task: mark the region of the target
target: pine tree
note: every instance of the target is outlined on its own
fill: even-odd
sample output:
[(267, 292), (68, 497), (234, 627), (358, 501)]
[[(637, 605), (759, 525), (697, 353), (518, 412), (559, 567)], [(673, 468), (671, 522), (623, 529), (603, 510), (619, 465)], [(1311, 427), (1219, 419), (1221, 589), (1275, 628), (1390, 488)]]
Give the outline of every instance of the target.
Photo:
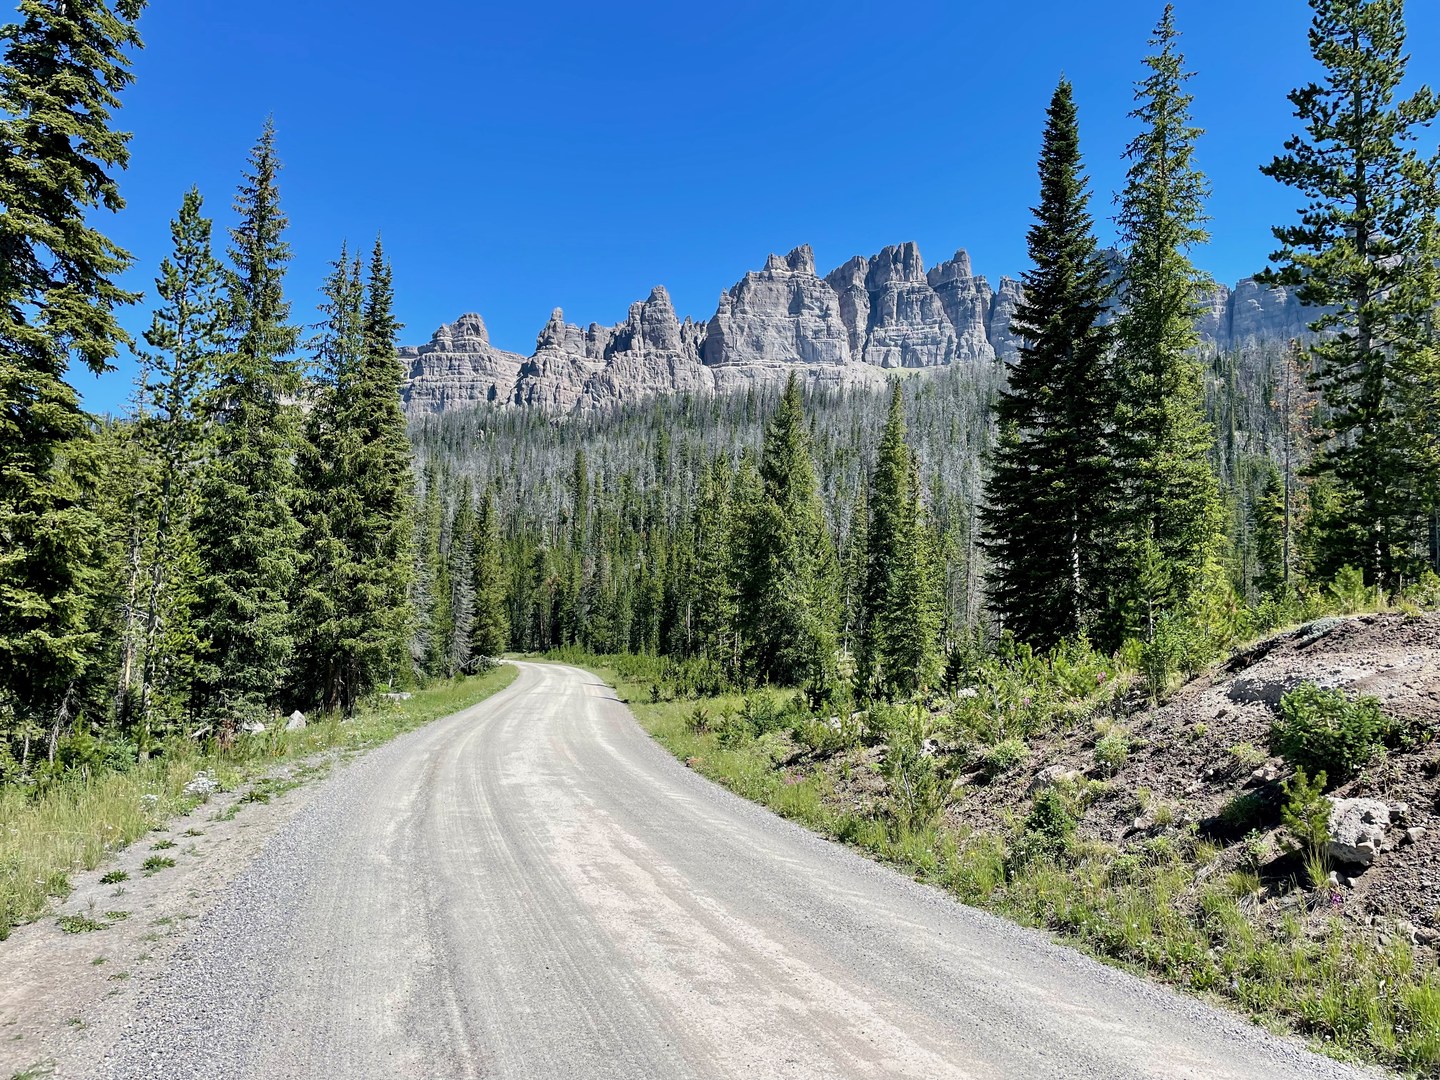
[(1427, 86), (1397, 102), (1407, 69), (1403, 0), (1309, 0), (1313, 11), (1309, 42), (1325, 77), (1293, 91), (1289, 97), (1304, 128), (1262, 172), (1299, 192), (1308, 203), (1298, 223), (1275, 228), (1274, 281), (1296, 286), (1301, 302), (1323, 310), (1311, 327), (1321, 335), (1311, 347), (1318, 367), (1315, 383), (1329, 409), (1328, 430), (1321, 433), (1315, 468), (1333, 486), (1336, 504), (1326, 577), (1343, 561), (1362, 566), (1370, 584), (1393, 589), (1416, 570), (1424, 537), (1425, 499), (1413, 480), (1425, 472), (1407, 422), (1408, 387), (1403, 384), (1412, 359), (1424, 351), (1412, 329), (1430, 316), (1425, 306), (1434, 302), (1416, 269), (1433, 211), (1437, 165), (1414, 149), (1420, 131), (1440, 116), (1440, 101)]
[(884, 666), (889, 684), (901, 695), (906, 696), (925, 691), (934, 685), (940, 673), (939, 635), (941, 619), (939, 587), (940, 573), (937, 564), (938, 538), (929, 523), (922, 499), (918, 466), (912, 454), (908, 463), (906, 497), (906, 544), (898, 554), (898, 571), (895, 575), (896, 590), (891, 601), (895, 609), (886, 639)]
[(938, 633), (932, 542), (925, 526), (918, 471), (907, 443), (902, 386), (896, 381), (892, 394), (890, 409), (870, 481), (864, 583), (860, 596), (862, 630), (858, 659), (861, 687), (867, 692), (911, 694), (927, 685), (932, 676)]
[(477, 524), (472, 490), (468, 478), (463, 481), (452, 524), (449, 563), (451, 590), (451, 630), (447, 650), (447, 674), (452, 677), (471, 671), (471, 656), (476, 610), (475, 576), (474, 563)]
[(354, 631), (345, 615), (353, 566), (347, 526), (355, 517), (363, 494), (350, 484), (349, 466), (360, 449), (361, 433), (348, 429), (343, 420), (363, 346), (362, 333), (363, 285), (358, 261), (343, 246), (322, 289), (322, 327), (312, 343), (314, 383), (297, 460), (297, 509), (304, 528), (294, 614), (296, 657), (293, 673), (295, 687), (303, 700), (330, 712), (339, 709), (345, 676), (344, 640)]
[(200, 707), (228, 727), (255, 720), (277, 706), (293, 654), (291, 595), (300, 561), (300, 528), (291, 506), (296, 494), (293, 460), (297, 441), (299, 370), (294, 357), (300, 338), (284, 294), (284, 275), (291, 257), (276, 183), (280, 166), (275, 150), (273, 126), (267, 122), (235, 201), (241, 224), (233, 230), (226, 298), (230, 337), (229, 353), (207, 411), (214, 430), (214, 453), (201, 483), (201, 507), (196, 519), (196, 534), (203, 562), (197, 625), (208, 644), (197, 686)]
[[(1138, 108), (1131, 114), (1145, 128), (1127, 148), (1129, 167), (1118, 222), (1126, 250), (1122, 283), (1126, 307), (1116, 324), (1117, 457), (1125, 485), (1119, 565), (1114, 585), (1117, 600), (1136, 579), (1147, 542), (1159, 551), (1167, 581), (1157, 599), (1167, 608), (1179, 608), (1199, 585), (1207, 561), (1216, 554), (1224, 532), (1223, 504), (1209, 460), (1216, 437), (1206, 417), (1202, 374), (1195, 354), (1200, 292), (1210, 281), (1191, 263), (1190, 251), (1209, 240), (1204, 225), (1209, 184), (1194, 164), (1195, 144), (1202, 132), (1190, 122), (1193, 96), (1184, 89), (1191, 75), (1179, 50), (1172, 5), (1168, 5), (1150, 43), (1158, 51), (1144, 61), (1150, 73), (1137, 87)], [(1133, 600), (1120, 619), (1134, 627), (1137, 615)]]
[(733, 657), (738, 603), (735, 570), (731, 557), (734, 522), (730, 471), (724, 459), (717, 456), (705, 474), (693, 521), (694, 569), (693, 603), (696, 653), (724, 665)]
[(472, 655), (489, 659), (499, 657), (509, 647), (510, 625), (507, 604), (507, 589), (502, 560), (503, 554), (499, 516), (492, 493), (487, 491), (480, 502), (476, 525), (473, 567), (475, 579), (475, 618), (472, 634)]
[(49, 729), (49, 755), (72, 709), (74, 689), (93, 644), (88, 619), (95, 582), (93, 545), (102, 528), (88, 503), (98, 468), (90, 425), (66, 376), (72, 358), (98, 374), (127, 340), (115, 310), (137, 299), (115, 282), (131, 263), (130, 255), (91, 224), (96, 211), (118, 212), (124, 206), (114, 174), (128, 165), (128, 135), (110, 127), (120, 95), (132, 80), (128, 53), (141, 46), (136, 27), (145, 0), (22, 0), (18, 20), (0, 30), (5, 46), (0, 73), (0, 235), (0, 478), (0, 766), (6, 772), (11, 740), (17, 745), (20, 769), (28, 768), (33, 738)]
[(837, 647), (836, 616), (837, 572), (833, 547), (824, 519), (798, 381), (794, 374), (766, 431), (760, 469), (762, 492), (749, 524), (748, 571), (742, 620), (746, 628), (751, 666), (763, 678), (787, 684), (803, 684), (815, 695), (827, 691), (833, 680)]
[(1024, 342), (996, 408), (1000, 436), (982, 510), (985, 549), (995, 564), (989, 591), (991, 603), (1009, 630), (1040, 648), (1092, 628), (1094, 617), (1105, 605), (1106, 546), (1113, 533), (1114, 472), (1110, 439), (1114, 413), (1113, 386), (1107, 357), (1111, 334), (1100, 322), (1109, 295), (1105, 265), (1098, 253), (1082, 167), (1072, 86), (1062, 79), (1049, 106), (1040, 164), (1041, 196), (1027, 240), (1034, 268), (1024, 275), (1025, 295), (1013, 321)]
[(203, 216), (203, 201), (198, 189), (189, 190), (171, 227), (173, 253), (162, 262), (155, 289), (160, 303), (144, 336), (149, 349), (138, 352), (140, 371), (135, 436), (154, 469), (153, 482), (135, 498), (134, 511), (141, 528), (141, 581), (134, 608), (134, 664), (122, 665), (122, 692), (135, 691), (142, 749), (148, 745), (151, 731), (172, 728), (186, 713), (201, 643), (193, 619), (201, 560), (192, 528), (198, 497), (198, 474), (208, 452), (203, 405), (213, 390), (226, 345), (226, 315), (221, 288), (224, 272), (212, 252), (212, 222)]

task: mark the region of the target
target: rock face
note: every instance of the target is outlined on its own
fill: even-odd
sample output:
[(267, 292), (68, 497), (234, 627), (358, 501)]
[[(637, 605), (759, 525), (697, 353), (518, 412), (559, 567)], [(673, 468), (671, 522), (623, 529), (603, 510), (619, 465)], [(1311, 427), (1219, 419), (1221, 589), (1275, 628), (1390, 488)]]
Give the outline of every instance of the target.
[(912, 243), (884, 248), (870, 263), (866, 278), (866, 288), (870, 298), (869, 326), (863, 358), (865, 363), (882, 368), (915, 368), (936, 367), (953, 363), (957, 352), (957, 334), (939, 297), (927, 281), (918, 247)]
[(750, 272), (721, 297), (717, 311), (709, 323), (701, 353), (703, 362), (714, 372), (716, 388), (723, 391), (741, 388), (754, 380), (769, 381), (787, 378), (790, 370), (800, 367), (810, 376), (826, 381), (841, 382), (840, 369), (851, 365), (850, 335), (836, 291), (815, 273), (813, 251), (804, 245), (783, 258), (772, 254), (763, 270)]
[(960, 249), (951, 261), (939, 263), (928, 272), (926, 280), (937, 296), (949, 321), (956, 332), (956, 362), (969, 363), (994, 361), (997, 352), (991, 342), (989, 329), (991, 310), (995, 298), (994, 293), (985, 278), (973, 275), (968, 253)]
[(409, 370), (403, 400), (410, 414), (433, 413), (509, 399), (525, 357), (492, 348), (483, 319), (477, 314), (465, 314), (454, 323), (438, 329), (427, 346), (401, 349), (400, 357)]
[[(493, 348), (479, 315), (467, 315), (437, 331), (428, 345), (400, 350), (408, 375), (404, 404), (411, 416), (488, 404), (562, 412), (610, 407), (668, 393), (708, 394), (782, 382), (794, 371), (810, 382), (837, 385), (880, 383), (888, 371), (1018, 360), (1020, 341), (1012, 322), (1024, 295), (1022, 282), (1003, 276), (993, 290), (985, 277), (975, 275), (965, 250), (927, 271), (916, 244), (888, 246), (872, 257), (855, 256), (822, 278), (817, 273), (813, 251), (806, 245), (769, 259), (722, 294), (715, 314), (705, 323), (679, 319), (664, 287), (631, 306), (627, 319), (613, 327), (568, 325), (558, 307), (540, 333), (529, 358)], [(1228, 350), (1308, 336), (1309, 314), (1288, 290), (1245, 280), (1233, 290), (1220, 286), (1204, 297), (1197, 327), (1203, 349)], [(1120, 272), (1119, 256), (1111, 252), (1112, 277)]]

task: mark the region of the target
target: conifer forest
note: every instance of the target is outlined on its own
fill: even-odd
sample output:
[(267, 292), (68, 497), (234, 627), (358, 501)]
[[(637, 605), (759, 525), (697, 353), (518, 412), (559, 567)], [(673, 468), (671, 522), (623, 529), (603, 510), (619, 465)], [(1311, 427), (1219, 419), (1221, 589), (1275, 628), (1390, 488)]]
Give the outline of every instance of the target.
[[(224, 743), (296, 710), (350, 715), (366, 700), (482, 669), (508, 651), (646, 655), (693, 689), (798, 688), (818, 708), (947, 693), (987, 656), (1081, 648), (1123, 656), (1160, 688), (1263, 633), (1323, 611), (1340, 589), (1397, 600), (1440, 590), (1440, 204), (1434, 92), (1401, 93), (1408, 63), (1402, 0), (1310, 0), (1315, 79), (1292, 92), (1295, 136), (1257, 168), (1292, 191), (1304, 214), (1275, 223), (1267, 280), (1300, 289), (1312, 330), (1293, 342), (1227, 351), (1203, 347), (1195, 330), (1210, 216), (1181, 33), (1167, 7), (1136, 67), (1124, 189), (1114, 193), (1120, 250), (1102, 250), (1095, 228), (1113, 193), (1091, 189), (1083, 117), (1063, 78), (1035, 127), (1039, 151), (1016, 360), (895, 378), (884, 388), (821, 388), (796, 377), (733, 394), (686, 394), (558, 417), (505, 403), (406, 419), (392, 268), (379, 241), (340, 248), (324, 281), (294, 280), (279, 129), (262, 123), (248, 157), (237, 151), (235, 190), (186, 193), (170, 224), (171, 249), (142, 297), (116, 284), (132, 257), (107, 236), (107, 222), (123, 211), (128, 145), (123, 112), (144, 0), (23, 0), (0, 39), (0, 782), (44, 786), (76, 769), (125, 768), (185, 740)], [(82, 410), (75, 380), (133, 352), (141, 371), (122, 415)], [(117, 318), (131, 304), (149, 312), (149, 329), (132, 341)]]

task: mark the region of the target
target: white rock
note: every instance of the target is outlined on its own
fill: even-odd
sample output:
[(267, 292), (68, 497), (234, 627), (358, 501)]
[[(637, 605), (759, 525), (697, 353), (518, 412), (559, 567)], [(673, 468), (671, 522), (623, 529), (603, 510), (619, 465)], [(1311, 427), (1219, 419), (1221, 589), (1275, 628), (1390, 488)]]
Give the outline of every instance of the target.
[(305, 729), (307, 725), (306, 717), (304, 713), (297, 710), (288, 717), (285, 731), (296, 731)]
[(1386, 831), (1390, 820), (1390, 807), (1383, 801), (1365, 798), (1339, 799), (1327, 796), (1332, 805), (1329, 824), (1330, 838), (1328, 849), (1329, 857), (1336, 862), (1353, 865), (1368, 866), (1372, 864), (1384, 843)]

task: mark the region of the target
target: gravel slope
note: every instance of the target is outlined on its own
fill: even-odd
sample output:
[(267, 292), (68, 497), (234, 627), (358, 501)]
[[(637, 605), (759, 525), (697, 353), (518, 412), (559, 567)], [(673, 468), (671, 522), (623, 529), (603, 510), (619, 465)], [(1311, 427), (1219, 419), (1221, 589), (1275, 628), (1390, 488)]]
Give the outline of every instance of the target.
[(175, 955), (168, 974), (139, 1000), (129, 1029), (91, 1073), (102, 1078), (499, 1077), (544, 1080), (617, 1078), (1066, 1077), (1320, 1078), (1362, 1076), (1200, 1004), (1125, 975), (973, 910), (797, 828), (695, 776), (648, 739), (607, 686), (577, 669), (523, 664), (515, 685), (474, 708), (410, 734), (339, 772), (271, 842)]

